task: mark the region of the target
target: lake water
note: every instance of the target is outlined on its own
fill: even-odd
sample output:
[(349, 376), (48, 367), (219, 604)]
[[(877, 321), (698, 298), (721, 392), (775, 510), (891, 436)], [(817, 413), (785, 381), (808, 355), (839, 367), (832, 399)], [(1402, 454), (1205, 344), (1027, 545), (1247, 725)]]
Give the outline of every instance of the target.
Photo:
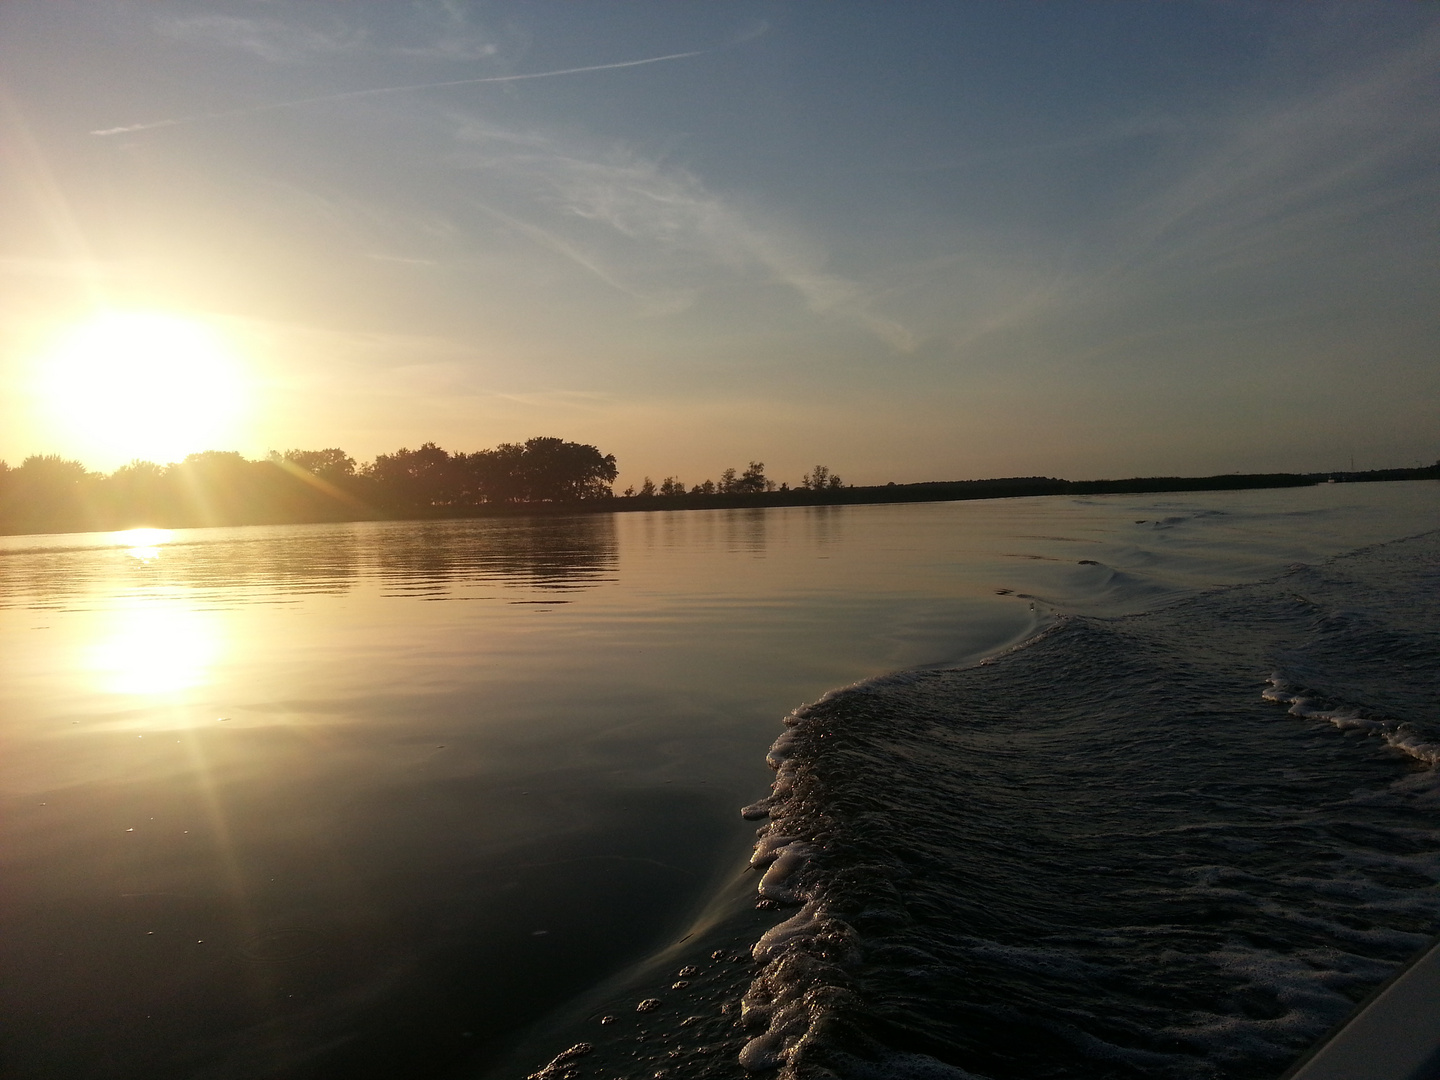
[[(1422, 482), (1261, 491), (179, 531), (153, 536), (80, 535), (0, 538), (1, 1003), (5, 1075), (24, 1078), (523, 1076), (582, 1039), (596, 1049), (550, 1066), (551, 1076), (743, 1075), (745, 1065), (797, 1075), (1180, 1076), (1271, 1074), (1395, 965), (1433, 914), (1436, 842), (1422, 811), (1429, 771), (1412, 718), (1434, 704), (1430, 607), (1405, 608), (1393, 692), (1371, 701), (1359, 676), (1316, 690), (1335, 665), (1272, 610), (1289, 593), (1330, 589), (1336, 611), (1400, 610), (1406, 573), (1433, 594), (1435, 546), (1396, 547), (1347, 585), (1319, 581), (1331, 556), (1440, 528), (1440, 486)], [(1119, 860), (1174, 869), (1175, 844), (1128, 839), (1093, 805), (1085, 838), (1065, 834), (1081, 792), (1120, 785), (1111, 803), (1222, 836), (1255, 878), (1275, 848), (1166, 800), (1224, 755), (1223, 744), (1182, 738), (1184, 783), (1153, 790), (1156, 762), (1113, 741), (1137, 713), (1164, 704), (1149, 664), (1166, 648), (1188, 668), (1232, 672), (1272, 728), (1278, 715), (1352, 765), (1285, 762), (1294, 745), (1249, 755), (1292, 787), (1236, 777), (1235, 816), (1270, 815), (1307, 786), (1331, 806), (1358, 790), (1385, 805), (1364, 829), (1411, 829), (1409, 862), (1385, 870), (1408, 889), (1346, 916), (1376, 923), (1328, 984), (1255, 1005), (1209, 961), (1175, 964), (1152, 1001), (1141, 991), (1145, 931), (1096, 930)], [(798, 714), (774, 757), (784, 783), (809, 776), (803, 800), (777, 788), (765, 859), (782, 855), (756, 908), (755, 822), (738, 813), (771, 791), (765, 756), (787, 713), (842, 686), (916, 668), (928, 674), (869, 683)], [(1070, 915), (987, 926), (960, 914), (1015, 900), (1021, 881), (1075, 898)], [(928, 847), (916, 838), (961, 827), (944, 815), (970, 796), (1005, 843)], [(919, 788), (890, 811), (888, 841), (837, 811), (871, 788), (897, 792), (910, 778)], [(1229, 999), (1250, 1051), (1225, 1059), (1217, 1037), (1174, 1035), (1180, 1013), (1224, 1021)], [(1136, 884), (1134, 922), (1200, 887), (1157, 873)], [(854, 904), (885, 880), (896, 916), (864, 922)], [(1254, 945), (1263, 932), (1246, 922), (1247, 947), (1297, 959), (1336, 944)], [(850, 933), (843, 988), (816, 957)], [(1109, 993), (1123, 1004), (1098, 1028), (1058, 1010), (1102, 1012)], [(1162, 948), (1207, 957), (1230, 946), (1223, 941)], [(980, 964), (1002, 992), (969, 993)], [(972, 770), (1023, 751), (1032, 766)], [(830, 749), (855, 733), (844, 768)], [(1184, 864), (1204, 879), (1210, 849)], [(1068, 767), (1101, 755), (1101, 775)], [(1041, 635), (995, 664), (974, 663)], [(1336, 889), (1307, 868), (1314, 892)], [(1076, 657), (1110, 658), (1081, 672)]]

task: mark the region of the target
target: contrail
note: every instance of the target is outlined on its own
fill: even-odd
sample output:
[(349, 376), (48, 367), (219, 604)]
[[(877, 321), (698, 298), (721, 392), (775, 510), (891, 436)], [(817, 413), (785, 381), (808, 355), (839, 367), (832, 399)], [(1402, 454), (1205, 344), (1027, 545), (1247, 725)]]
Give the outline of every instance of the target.
[(519, 81), (633, 67), (700, 56), (718, 50), (706, 49), (627, 61), (540, 72), (475, 78), (357, 90), (222, 111), (198, 114), (193, 116), (94, 130), (89, 133), (95, 136), (108, 136), (192, 123), (197, 121), (225, 118), (277, 110), (311, 104), (393, 93), (478, 84)]

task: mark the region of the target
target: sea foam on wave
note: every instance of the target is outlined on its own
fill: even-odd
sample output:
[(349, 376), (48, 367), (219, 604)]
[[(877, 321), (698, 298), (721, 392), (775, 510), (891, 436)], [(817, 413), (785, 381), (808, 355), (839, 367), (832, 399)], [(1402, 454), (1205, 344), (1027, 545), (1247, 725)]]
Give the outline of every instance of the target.
[(1283, 674), (1276, 672), (1268, 677), (1269, 688), (1263, 691), (1261, 697), (1267, 701), (1288, 706), (1287, 714), (1304, 719), (1326, 721), (1342, 731), (1358, 731), (1379, 736), (1390, 746), (1429, 766), (1440, 764), (1440, 743), (1427, 739), (1405, 722), (1385, 717), (1366, 715), (1360, 707), (1338, 704), (1311, 690), (1293, 685)]

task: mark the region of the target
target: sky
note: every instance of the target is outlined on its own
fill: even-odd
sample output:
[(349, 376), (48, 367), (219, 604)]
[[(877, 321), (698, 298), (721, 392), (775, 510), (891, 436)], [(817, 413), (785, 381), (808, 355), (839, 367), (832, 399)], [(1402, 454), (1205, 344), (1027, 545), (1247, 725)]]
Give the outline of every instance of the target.
[(1407, 467), (1440, 459), (1440, 8), (1433, 3), (771, 2), (366, 2), (7, 0), (0, 8), (0, 460), (57, 452), (107, 472), (135, 457), (341, 447), (360, 460), (429, 441), (464, 452), (544, 434), (596, 445), (618, 458), (621, 486), (674, 475), (691, 484), (754, 460), (790, 484), (819, 462), (854, 484), (1040, 475), (1073, 478)]

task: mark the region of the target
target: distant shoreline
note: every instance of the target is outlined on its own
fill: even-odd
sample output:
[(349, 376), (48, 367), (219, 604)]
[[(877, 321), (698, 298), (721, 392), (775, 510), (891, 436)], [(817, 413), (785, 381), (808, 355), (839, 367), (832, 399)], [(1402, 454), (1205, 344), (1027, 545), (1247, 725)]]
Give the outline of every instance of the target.
[(1440, 478), (1440, 468), (1428, 467), (1415, 469), (1381, 470), (1369, 473), (1323, 474), (1228, 474), (1205, 477), (1145, 477), (1114, 480), (1073, 481), (1051, 478), (1014, 478), (859, 486), (815, 491), (803, 489), (775, 492), (616, 498), (614, 509), (629, 511), (660, 509), (703, 509), (741, 506), (745, 507), (792, 506), (959, 501), (1030, 496), (1236, 490), (1312, 486), (1329, 482), (1366, 482)]
[(1381, 482), (1440, 478), (1440, 468), (1432, 467), (1367, 472), (1308, 474), (1228, 474), (1205, 477), (1148, 477), (1113, 480), (1073, 481), (1049, 478), (1015, 478), (857, 486), (819, 490), (797, 489), (767, 492), (632, 496), (577, 501), (500, 504), (465, 507), (436, 507), (426, 514), (345, 518), (336, 520), (448, 520), (493, 517), (547, 516), (598, 513), (667, 512), (693, 510), (963, 501), (1057, 495), (1151, 493), (1290, 488), (1335, 483)]
[[(417, 521), (586, 514), (809, 506), (858, 505), (958, 501), (1061, 495), (1088, 495), (1276, 489), (1335, 483), (1358, 483), (1440, 479), (1440, 465), (1364, 472), (1233, 474), (1199, 477), (1141, 477), (1113, 480), (1072, 481), (1045, 477), (1008, 478), (859, 486), (813, 490), (803, 488), (762, 492), (617, 496), (570, 501), (504, 503), (461, 506), (435, 506), (419, 513), (357, 513), (352, 506), (342, 513), (282, 517), (260, 516), (252, 520), (215, 522), (215, 526), (310, 524), (361, 521)], [(0, 535), (39, 535), (115, 530), (144, 525), (174, 528), (208, 527), (190, 520), (183, 524), (139, 520), (115, 528), (13, 528), (0, 521)]]
[(457, 508), (436, 507), (434, 513), (409, 520), (586, 513), (678, 511), (685, 510), (963, 501), (1057, 495), (1124, 494), (1291, 488), (1324, 484), (1440, 479), (1440, 465), (1419, 468), (1312, 474), (1226, 474), (1203, 477), (1143, 477), (1112, 480), (1072, 481), (1053, 478), (1012, 478), (858, 486), (818, 490), (799, 489), (765, 492), (634, 496), (566, 503), (539, 503)]

